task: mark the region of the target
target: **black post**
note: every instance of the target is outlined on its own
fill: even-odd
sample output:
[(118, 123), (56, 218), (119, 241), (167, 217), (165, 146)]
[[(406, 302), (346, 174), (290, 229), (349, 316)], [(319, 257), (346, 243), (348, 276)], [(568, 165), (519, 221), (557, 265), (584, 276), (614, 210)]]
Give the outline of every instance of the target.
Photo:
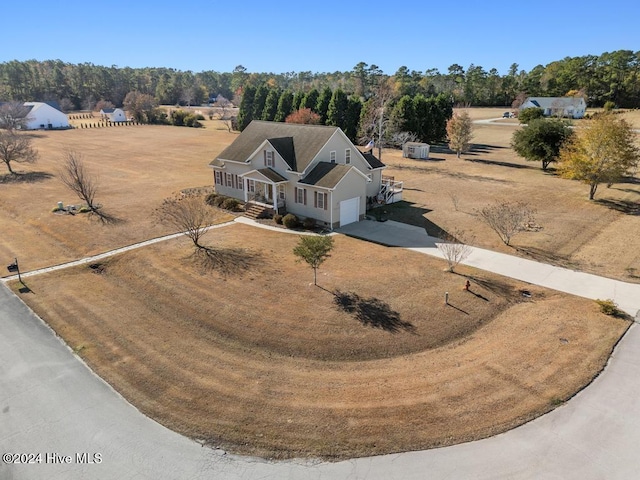
[(15, 263), (18, 275), (18, 280), (19, 278), (20, 283), (23, 283), (21, 277), (21, 275), (17, 258), (15, 258)]

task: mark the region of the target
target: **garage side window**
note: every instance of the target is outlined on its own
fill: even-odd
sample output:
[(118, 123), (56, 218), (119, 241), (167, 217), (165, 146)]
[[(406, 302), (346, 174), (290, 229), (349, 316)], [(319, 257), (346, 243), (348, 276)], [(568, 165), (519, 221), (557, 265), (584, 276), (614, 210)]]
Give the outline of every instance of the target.
[(307, 194), (306, 189), (302, 188), (297, 188), (296, 186), (295, 191), (295, 199), (296, 203), (306, 205), (307, 203)]
[(319, 209), (323, 209), (326, 210), (327, 208), (327, 193), (319, 192), (314, 192), (314, 206)]

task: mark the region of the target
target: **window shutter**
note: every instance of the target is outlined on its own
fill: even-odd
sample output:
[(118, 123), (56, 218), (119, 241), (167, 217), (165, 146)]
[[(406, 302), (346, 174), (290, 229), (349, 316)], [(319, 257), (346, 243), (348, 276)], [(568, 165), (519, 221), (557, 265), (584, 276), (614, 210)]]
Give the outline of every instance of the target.
[(304, 205), (307, 205), (307, 190), (305, 189), (303, 189), (303, 198), (304, 202), (303, 200)]
[(298, 203), (299, 203), (298, 190), (298, 189), (296, 186), (294, 190), (294, 194), (295, 202)]
[(328, 195), (327, 193), (323, 193), (324, 198), (323, 207), (324, 205), (324, 210), (327, 210), (327, 199)]
[(264, 166), (267, 166), (267, 153), (265, 149), (263, 152), (264, 164)]
[(317, 208), (318, 204), (318, 192), (314, 192), (314, 208)]

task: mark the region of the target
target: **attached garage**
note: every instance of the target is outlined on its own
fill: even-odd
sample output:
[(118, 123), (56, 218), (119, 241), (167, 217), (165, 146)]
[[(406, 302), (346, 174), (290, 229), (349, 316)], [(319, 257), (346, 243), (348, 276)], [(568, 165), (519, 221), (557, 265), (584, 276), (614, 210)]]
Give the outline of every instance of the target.
[(340, 202), (340, 226), (344, 226), (359, 221), (359, 217), (360, 197), (355, 197), (350, 199), (346, 200)]

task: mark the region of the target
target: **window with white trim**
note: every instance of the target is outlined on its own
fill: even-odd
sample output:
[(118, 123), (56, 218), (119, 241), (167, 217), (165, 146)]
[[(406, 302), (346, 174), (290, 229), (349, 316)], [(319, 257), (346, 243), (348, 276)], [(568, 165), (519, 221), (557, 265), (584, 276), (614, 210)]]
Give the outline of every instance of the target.
[(330, 151), (330, 162), (332, 163), (336, 163), (336, 151)]
[(275, 166), (274, 153), (273, 151), (265, 150), (264, 153), (264, 162), (265, 166), (274, 168), (273, 167)]
[(255, 193), (255, 180), (251, 179), (248, 179), (247, 187), (247, 191), (251, 193)]
[(225, 178), (225, 186), (230, 187), (232, 187), (232, 174), (228, 173), (226, 173)]
[(350, 164), (351, 162), (351, 149), (347, 148), (345, 151), (345, 164)]
[(306, 189), (302, 188), (296, 188), (295, 191), (295, 197), (296, 203), (306, 205), (306, 197), (307, 197), (306, 193)]
[(279, 199), (284, 200), (285, 200), (286, 195), (285, 192), (285, 186), (283, 185), (278, 185), (278, 191)]
[(316, 208), (326, 210), (327, 208), (327, 193), (321, 192), (314, 192), (315, 200), (314, 198), (314, 203)]
[(222, 172), (218, 170), (217, 169), (214, 173), (215, 183), (219, 185), (222, 185)]

